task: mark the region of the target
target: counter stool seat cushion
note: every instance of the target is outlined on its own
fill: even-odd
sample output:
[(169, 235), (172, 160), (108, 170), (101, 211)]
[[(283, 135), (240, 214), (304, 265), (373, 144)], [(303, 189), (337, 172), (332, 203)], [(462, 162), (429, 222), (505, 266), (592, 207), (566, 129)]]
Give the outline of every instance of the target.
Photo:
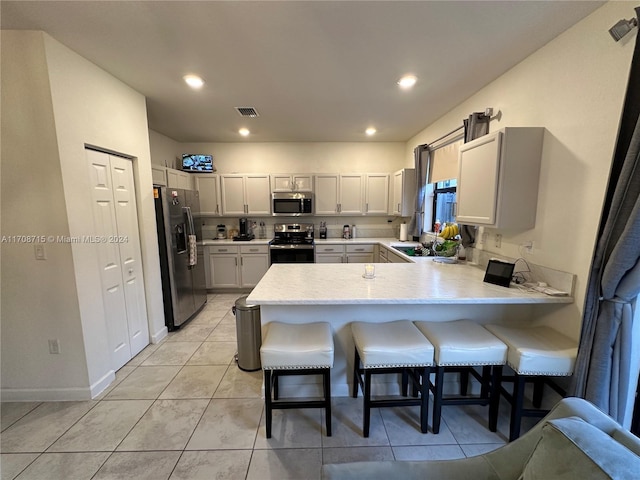
[(507, 364), (516, 372), (521, 375), (556, 376), (568, 376), (572, 375), (577, 354), (577, 342), (547, 326), (522, 328), (499, 325), (487, 325), (486, 328), (509, 346), (507, 357)]
[(429, 340), (435, 347), (435, 361), (438, 366), (467, 366), (504, 365), (507, 357), (507, 346), (494, 335), (477, 323), (467, 320), (437, 322), (431, 321), (417, 321), (413, 323)]
[(316, 368), (328, 368), (333, 367), (334, 359), (334, 348), (332, 332), (329, 323), (321, 322), (302, 324), (289, 324), (278, 322), (271, 322), (268, 326), (267, 333), (260, 349), (262, 369), (278, 370)]
[(409, 319), (389, 322), (381, 323), (352, 322), (351, 326), (354, 342), (359, 354), (363, 369), (376, 368), (426, 366), (433, 366), (434, 347), (417, 329)]

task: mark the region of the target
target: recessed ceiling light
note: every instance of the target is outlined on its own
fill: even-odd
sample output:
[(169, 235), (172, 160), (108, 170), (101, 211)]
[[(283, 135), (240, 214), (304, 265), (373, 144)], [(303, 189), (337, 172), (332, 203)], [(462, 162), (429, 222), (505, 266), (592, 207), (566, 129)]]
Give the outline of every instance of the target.
[(414, 86), (417, 81), (417, 77), (413, 75), (406, 75), (399, 79), (397, 83), (400, 87), (404, 89), (408, 89)]
[(247, 136), (251, 133), (250, 132), (247, 128), (243, 128), (239, 129), (239, 134), (243, 136)]
[(204, 82), (202, 78), (196, 75), (185, 75), (183, 78), (186, 83), (193, 89), (197, 89), (201, 88), (204, 84)]
[(370, 136), (374, 135), (377, 131), (376, 128), (372, 127), (370, 127), (365, 130), (365, 133)]

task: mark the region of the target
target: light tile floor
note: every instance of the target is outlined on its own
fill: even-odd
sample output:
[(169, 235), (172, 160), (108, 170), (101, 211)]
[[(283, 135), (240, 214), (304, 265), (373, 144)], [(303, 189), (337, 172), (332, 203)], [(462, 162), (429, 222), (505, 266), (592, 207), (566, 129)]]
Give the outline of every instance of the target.
[(240, 294), (211, 294), (205, 308), (181, 330), (171, 333), (161, 344), (149, 346), (117, 372), (115, 382), (95, 400), (77, 402), (3, 403), (1, 407), (0, 480), (165, 479), (179, 480), (216, 479), (302, 480), (321, 479), (321, 464), (353, 461), (447, 459), (477, 455), (504, 445), (507, 437), (509, 407), (503, 404), (497, 434), (486, 429), (486, 407), (443, 407), (443, 420), (439, 434), (420, 434), (418, 424), (418, 407), (377, 409), (372, 410), (370, 438), (362, 438), (362, 398), (337, 397), (333, 399), (333, 436), (324, 436), (323, 411), (316, 409), (274, 411), (272, 439), (266, 440), (264, 427), (261, 372), (244, 372), (237, 368), (233, 357), (236, 351), (235, 319), (230, 309)]

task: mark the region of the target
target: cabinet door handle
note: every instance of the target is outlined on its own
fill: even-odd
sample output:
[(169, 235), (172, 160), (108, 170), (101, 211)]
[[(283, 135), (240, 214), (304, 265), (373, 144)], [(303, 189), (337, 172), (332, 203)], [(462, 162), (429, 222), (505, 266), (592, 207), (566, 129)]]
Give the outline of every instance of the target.
[(369, 213), (368, 212), (369, 210), (369, 206), (367, 202), (365, 205), (365, 212)]
[(356, 248), (355, 251), (364, 251), (364, 248)]
[(401, 210), (400, 205), (402, 204), (398, 203), (397, 210), (399, 213)]
[(257, 248), (252, 248), (248, 250), (251, 252), (257, 252), (260, 250)]
[(229, 250), (225, 249), (220, 249), (217, 251), (222, 252), (226, 252)]
[(239, 259), (235, 258), (235, 265), (238, 266), (238, 260)]
[(332, 252), (335, 250), (333, 249), (326, 249), (323, 251)]

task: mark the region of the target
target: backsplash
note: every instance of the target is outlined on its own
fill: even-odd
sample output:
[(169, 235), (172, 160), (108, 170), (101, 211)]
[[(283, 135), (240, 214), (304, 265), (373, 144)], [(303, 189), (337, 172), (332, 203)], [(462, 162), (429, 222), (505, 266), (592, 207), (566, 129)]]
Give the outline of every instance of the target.
[[(356, 225), (356, 238), (398, 238), (401, 223), (408, 222), (408, 219), (398, 218), (390, 218), (388, 222), (386, 217), (312, 217), (259, 217), (253, 218), (249, 217), (250, 221), (255, 222), (259, 226), (261, 221), (265, 223), (266, 239), (273, 238), (274, 223), (314, 223), (315, 235), (319, 239), (319, 229), (320, 221), (327, 222), (327, 238), (341, 238), (344, 224)], [(202, 229), (204, 239), (212, 239), (216, 237), (217, 225), (221, 224), (225, 225), (228, 231), (233, 228), (238, 229), (238, 219), (230, 217), (203, 218)], [(253, 232), (258, 239), (259, 227)]]

